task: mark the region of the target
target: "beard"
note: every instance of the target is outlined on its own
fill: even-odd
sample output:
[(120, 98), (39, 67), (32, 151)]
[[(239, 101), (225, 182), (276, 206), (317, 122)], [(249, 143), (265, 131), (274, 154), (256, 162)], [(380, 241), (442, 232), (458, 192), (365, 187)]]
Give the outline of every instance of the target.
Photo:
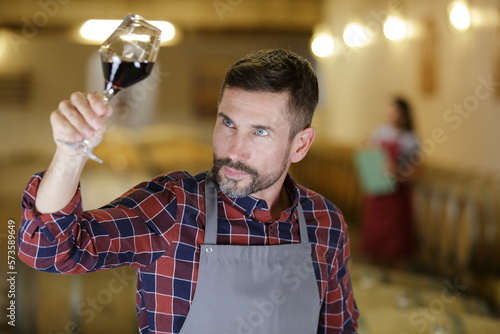
[[(214, 152), (214, 177), (219, 186), (219, 188), (226, 196), (234, 198), (244, 197), (268, 188), (276, 183), (287, 169), (289, 152), (284, 158), (280, 167), (277, 169), (268, 173), (260, 173), (255, 169), (239, 161), (234, 161), (228, 158), (222, 159), (217, 157)], [(222, 174), (221, 169), (225, 166), (246, 173), (250, 176), (250, 181), (233, 179)]]

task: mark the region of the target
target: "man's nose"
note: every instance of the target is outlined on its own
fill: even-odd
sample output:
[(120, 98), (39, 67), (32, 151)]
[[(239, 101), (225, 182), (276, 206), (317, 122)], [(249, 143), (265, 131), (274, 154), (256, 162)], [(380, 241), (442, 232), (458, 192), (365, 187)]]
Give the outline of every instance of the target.
[(228, 156), (231, 160), (236, 161), (244, 161), (248, 160), (250, 154), (249, 153), (249, 147), (248, 142), (243, 136), (239, 135), (235, 135), (230, 139), (231, 141), (229, 149)]

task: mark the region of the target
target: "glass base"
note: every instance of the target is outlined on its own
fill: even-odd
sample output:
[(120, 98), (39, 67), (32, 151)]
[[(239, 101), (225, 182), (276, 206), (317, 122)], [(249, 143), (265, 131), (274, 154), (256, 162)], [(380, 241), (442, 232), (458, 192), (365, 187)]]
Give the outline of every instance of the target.
[(95, 161), (102, 164), (103, 160), (92, 153), (89, 147), (90, 142), (86, 139), (83, 140), (75, 143), (72, 143), (64, 140), (58, 139), (57, 140), (57, 141), (69, 146), (78, 151), (85, 154), (86, 156)]

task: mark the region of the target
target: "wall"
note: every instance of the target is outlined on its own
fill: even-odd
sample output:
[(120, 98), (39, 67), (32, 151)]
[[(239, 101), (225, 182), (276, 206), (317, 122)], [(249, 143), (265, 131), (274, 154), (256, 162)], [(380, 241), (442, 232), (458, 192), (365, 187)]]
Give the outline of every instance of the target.
[[(77, 44), (66, 32), (40, 29), (36, 35), (21, 44), (13, 44), (13, 37), (22, 38), (21, 31), (8, 32), (0, 29), (0, 77), (13, 73), (30, 73), (32, 81), (30, 98), (23, 106), (12, 108), (0, 105), (0, 130), (4, 142), (0, 147), (0, 157), (4, 160), (13, 155), (34, 152), (47, 156), (51, 154), (54, 148), (49, 121), (49, 115), (57, 106), (60, 100), (67, 99), (72, 92), (77, 90), (84, 91), (88, 89), (88, 72), (89, 60), (96, 52), (98, 46)], [(200, 63), (217, 65), (220, 70), (220, 80), (222, 80), (225, 68), (249, 52), (260, 49), (278, 47), (288, 48), (310, 58), (309, 47), (309, 35), (283, 32), (197, 32), (185, 33), (182, 40), (176, 45), (162, 48), (158, 57), (159, 69), (156, 80), (159, 86), (159, 102), (150, 123), (156, 124), (163, 123), (175, 126), (187, 126), (195, 129), (203, 140), (211, 140), (211, 134), (216, 108), (215, 104), (213, 117), (199, 118), (196, 112), (194, 85), (197, 67)], [(221, 84), (219, 80), (215, 85), (216, 95)], [(130, 112), (141, 112), (140, 103), (137, 108)], [(92, 89), (100, 90), (100, 86)], [(113, 122), (120, 121), (114, 118)]]
[[(404, 0), (378, 1), (354, 0), (350, 1), (326, 0), (323, 22), (336, 38), (336, 52), (332, 57), (317, 59), (324, 94), (320, 112), (326, 141), (356, 146), (381, 120), (381, 114), (389, 97), (393, 94), (401, 94), (407, 97), (413, 105), (417, 131), (424, 145), (417, 161), (447, 168), (500, 174), (500, 155), (495, 152), (499, 140), (500, 118), (498, 86), (484, 85), (484, 82), (499, 81), (495, 73), (498, 69), (498, 42), (500, 5), (496, 2), (485, 0), (470, 1), (472, 23), (469, 30), (461, 32), (450, 26), (447, 12), (448, 0), (424, 0), (418, 1)], [(425, 72), (421, 64), (424, 53), (429, 51), (424, 35), (424, 26), (427, 21), (435, 23), (435, 48), (431, 55), (435, 70), (435, 89), (430, 94), (421, 90), (421, 79)], [(413, 35), (403, 41), (393, 42), (385, 38), (382, 32), (382, 25), (388, 13), (399, 12), (413, 27)], [(372, 42), (361, 49), (351, 49), (342, 42), (343, 29), (352, 19), (370, 27), (373, 37)]]

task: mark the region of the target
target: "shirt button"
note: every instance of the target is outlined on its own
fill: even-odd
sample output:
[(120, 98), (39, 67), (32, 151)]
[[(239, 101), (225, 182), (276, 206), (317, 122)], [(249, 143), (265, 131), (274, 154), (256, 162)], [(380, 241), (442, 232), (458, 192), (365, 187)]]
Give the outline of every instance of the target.
[(272, 227), (270, 229), (271, 234), (274, 234), (275, 233), (275, 229), (276, 228)]

